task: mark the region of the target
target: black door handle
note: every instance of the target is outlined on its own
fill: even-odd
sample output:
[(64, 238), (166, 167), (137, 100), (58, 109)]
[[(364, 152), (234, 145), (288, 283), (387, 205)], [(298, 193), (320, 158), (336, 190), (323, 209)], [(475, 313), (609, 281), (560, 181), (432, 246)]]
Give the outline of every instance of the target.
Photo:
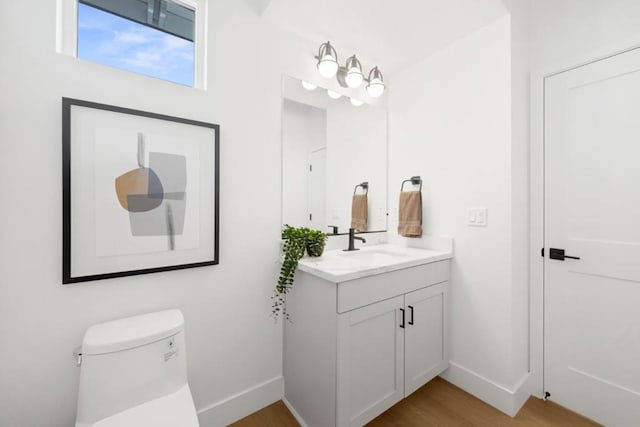
[(402, 313), (402, 322), (400, 326), (400, 328), (405, 328), (405, 311), (402, 307), (400, 310)]
[(565, 255), (565, 249), (550, 248), (550, 259), (559, 260), (563, 261), (568, 258), (569, 259), (573, 259), (580, 260), (580, 257), (577, 257)]
[(414, 307), (409, 305), (408, 307), (410, 311), (410, 320), (408, 322), (409, 325), (414, 325)]

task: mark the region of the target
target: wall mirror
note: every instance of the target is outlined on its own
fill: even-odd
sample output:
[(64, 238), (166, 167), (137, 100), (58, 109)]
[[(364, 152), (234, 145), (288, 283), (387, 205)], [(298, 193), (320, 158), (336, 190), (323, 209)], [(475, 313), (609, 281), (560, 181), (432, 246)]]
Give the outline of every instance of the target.
[(368, 183), (367, 193), (368, 205), (367, 232), (387, 230), (387, 108), (365, 104), (354, 106), (348, 97), (330, 98), (326, 89), (319, 87), (312, 90), (305, 88), (300, 80), (283, 75), (282, 136), (282, 163), (283, 193), (282, 222), (291, 226), (304, 227), (321, 230), (331, 235), (336, 227), (339, 234), (348, 233), (351, 223), (352, 198), (355, 192), (362, 194), (365, 190), (358, 184)]

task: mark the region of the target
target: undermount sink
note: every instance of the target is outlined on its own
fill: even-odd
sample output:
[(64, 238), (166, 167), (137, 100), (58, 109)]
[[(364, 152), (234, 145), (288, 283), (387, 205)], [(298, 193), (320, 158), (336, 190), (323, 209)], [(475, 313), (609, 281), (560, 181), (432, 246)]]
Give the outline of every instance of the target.
[(365, 246), (364, 250), (348, 251), (341, 251), (336, 254), (350, 259), (367, 262), (368, 261), (374, 263), (382, 262), (391, 258), (389, 261), (394, 261), (394, 258), (401, 258), (407, 255), (407, 253), (402, 251), (392, 250), (388, 248), (374, 247), (366, 248)]
[(452, 254), (449, 252), (426, 249), (403, 247), (390, 244), (381, 244), (379, 245), (363, 246), (357, 251), (344, 251), (340, 249), (325, 251), (324, 255), (316, 258), (306, 257), (299, 261), (298, 269), (331, 281), (345, 281), (419, 265), (445, 259), (451, 258)]

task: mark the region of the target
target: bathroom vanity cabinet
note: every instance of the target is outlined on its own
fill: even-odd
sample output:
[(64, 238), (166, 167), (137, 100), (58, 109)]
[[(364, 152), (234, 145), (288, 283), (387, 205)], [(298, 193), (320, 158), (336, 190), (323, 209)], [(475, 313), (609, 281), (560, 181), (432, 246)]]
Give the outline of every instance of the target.
[(305, 271), (297, 271), (295, 287), (287, 298), (287, 307), (292, 319), (285, 326), (284, 367), (286, 403), (298, 419), (309, 427), (334, 426), (362, 426), (448, 368), (448, 351), (447, 314), (450, 260), (442, 259), (437, 261), (343, 281), (333, 281)]

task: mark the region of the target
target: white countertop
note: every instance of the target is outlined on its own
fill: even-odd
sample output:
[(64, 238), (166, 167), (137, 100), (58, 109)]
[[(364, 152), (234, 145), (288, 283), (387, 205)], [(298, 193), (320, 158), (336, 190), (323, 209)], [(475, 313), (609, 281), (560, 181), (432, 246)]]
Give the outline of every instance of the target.
[(362, 246), (360, 250), (346, 252), (341, 249), (325, 251), (321, 257), (303, 257), (298, 264), (298, 269), (329, 281), (337, 283), (425, 264), (452, 258), (452, 252), (439, 250), (405, 247), (388, 244)]

